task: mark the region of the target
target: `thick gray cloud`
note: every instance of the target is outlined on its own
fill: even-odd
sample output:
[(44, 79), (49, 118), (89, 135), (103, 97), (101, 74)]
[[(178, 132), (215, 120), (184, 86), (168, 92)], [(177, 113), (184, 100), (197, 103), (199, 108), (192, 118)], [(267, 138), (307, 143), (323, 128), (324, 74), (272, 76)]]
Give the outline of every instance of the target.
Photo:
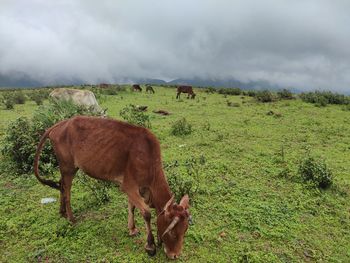
[(242, 81), (259, 80), (267, 80), (280, 85), (308, 89), (329, 89), (343, 91), (350, 91), (350, 1), (346, 0), (206, 0), (149, 0), (145, 1), (125, 0), (96, 1), (76, 0), (49, 1), (45, 0), (0, 0), (0, 73), (5, 74), (15, 71), (25, 72), (34, 78), (50, 83), (63, 79), (82, 79), (87, 82), (106, 81), (114, 82), (131, 78), (161, 78), (166, 79), (198, 77), (203, 78), (235, 78)]

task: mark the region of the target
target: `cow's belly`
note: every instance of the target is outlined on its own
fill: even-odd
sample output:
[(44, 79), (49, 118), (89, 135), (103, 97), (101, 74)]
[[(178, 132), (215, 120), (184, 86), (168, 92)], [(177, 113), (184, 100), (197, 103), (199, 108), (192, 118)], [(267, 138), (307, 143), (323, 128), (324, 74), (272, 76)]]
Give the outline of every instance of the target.
[(119, 184), (122, 184), (124, 179), (124, 175), (123, 171), (119, 171), (114, 169), (108, 169), (109, 167), (104, 166), (100, 166), (98, 170), (98, 165), (90, 163), (83, 163), (75, 162), (75, 166), (91, 177), (104, 181), (107, 181)]
[(82, 170), (89, 176), (96, 179), (104, 181), (107, 181), (121, 185), (122, 185), (124, 179), (124, 175), (122, 174), (115, 174), (97, 173), (92, 173), (83, 169), (80, 170)]

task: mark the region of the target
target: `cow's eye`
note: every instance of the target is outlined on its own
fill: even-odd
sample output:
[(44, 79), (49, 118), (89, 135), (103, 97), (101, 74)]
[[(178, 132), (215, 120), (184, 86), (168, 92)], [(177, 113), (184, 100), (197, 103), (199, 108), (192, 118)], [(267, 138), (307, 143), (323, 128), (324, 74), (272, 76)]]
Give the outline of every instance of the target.
[(170, 237), (172, 238), (176, 238), (176, 236), (174, 232), (172, 231), (170, 231), (168, 232)]

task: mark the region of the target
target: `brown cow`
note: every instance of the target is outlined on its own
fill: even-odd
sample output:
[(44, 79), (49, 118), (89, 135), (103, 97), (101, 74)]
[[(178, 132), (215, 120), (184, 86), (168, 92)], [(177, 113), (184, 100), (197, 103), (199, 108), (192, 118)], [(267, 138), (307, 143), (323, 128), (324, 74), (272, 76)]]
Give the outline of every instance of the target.
[(178, 86), (177, 89), (177, 94), (176, 99), (179, 99), (180, 98), (180, 94), (182, 93), (186, 93), (188, 94), (187, 98), (191, 97), (191, 99), (194, 99), (196, 95), (193, 91), (192, 86), (188, 86), (182, 85), (183, 86)]
[(103, 88), (109, 88), (110, 84), (102, 83), (98, 85), (100, 86), (98, 87)]
[[(94, 117), (78, 116), (60, 122), (48, 129), (41, 138), (36, 153), (34, 164), (35, 175), (41, 183), (60, 190), (60, 214), (73, 222), (74, 220), (70, 204), (71, 186), (75, 174), (79, 168), (92, 178), (118, 183), (123, 191), (127, 194), (129, 202), (128, 207), (128, 223), (129, 233), (132, 237), (138, 233), (134, 220), (134, 211), (135, 207), (139, 208), (146, 224), (147, 236), (146, 251), (151, 255), (155, 255), (156, 249), (151, 227), (151, 218), (150, 207), (155, 208), (157, 215), (157, 234), (159, 243), (164, 242), (164, 250), (168, 257), (173, 259), (178, 257), (182, 250), (184, 235), (188, 228), (189, 212), (189, 198), (186, 194), (177, 205), (174, 201), (174, 196), (171, 192), (163, 171), (162, 166), (160, 147), (159, 143), (155, 136), (147, 129), (116, 120)], [(58, 161), (61, 175), (59, 183), (39, 177), (38, 166), (40, 153), (48, 137), (51, 141)]]
[(146, 93), (150, 92), (150, 93), (154, 94), (155, 92), (152, 86), (148, 84), (146, 84)]
[(133, 91), (137, 91), (142, 92), (142, 87), (141, 89), (140, 85), (136, 84), (133, 84), (132, 87)]

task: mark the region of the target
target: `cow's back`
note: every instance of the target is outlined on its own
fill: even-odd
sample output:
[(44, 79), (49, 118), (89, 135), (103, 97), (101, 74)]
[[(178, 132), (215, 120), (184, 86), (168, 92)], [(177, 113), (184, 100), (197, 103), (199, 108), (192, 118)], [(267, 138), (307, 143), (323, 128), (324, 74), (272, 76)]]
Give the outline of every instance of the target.
[(145, 128), (135, 126), (122, 122), (110, 119), (93, 117), (77, 116), (69, 120), (60, 127), (52, 131), (49, 137), (54, 144), (56, 149), (62, 152), (72, 165), (81, 169), (89, 175), (98, 179), (122, 182), (122, 178), (126, 169), (131, 160), (135, 169), (140, 169), (139, 173), (142, 177), (143, 170), (155, 159), (160, 161), (160, 148), (157, 139)]
[(177, 87), (177, 92), (190, 93), (192, 93), (193, 92), (192, 87), (193, 86), (182, 85)]

